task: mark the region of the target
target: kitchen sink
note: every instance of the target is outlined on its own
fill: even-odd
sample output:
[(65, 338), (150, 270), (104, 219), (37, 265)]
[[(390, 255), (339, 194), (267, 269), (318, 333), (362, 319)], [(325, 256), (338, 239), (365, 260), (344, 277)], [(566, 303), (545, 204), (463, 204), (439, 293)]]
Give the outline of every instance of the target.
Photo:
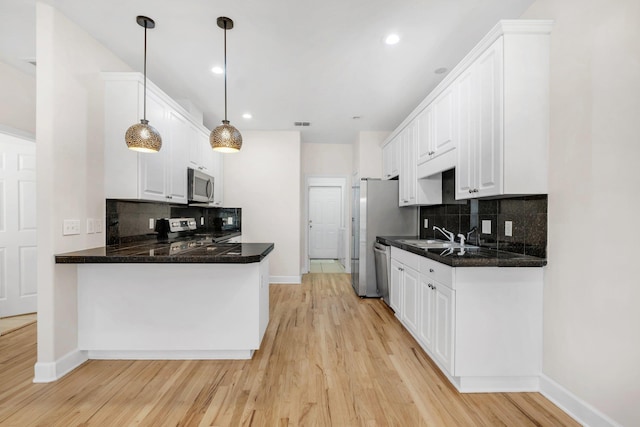
[(459, 248), (475, 248), (475, 246), (469, 245), (461, 245), (460, 243), (434, 239), (401, 239), (397, 241), (404, 244), (405, 244), (423, 249), (436, 249)]

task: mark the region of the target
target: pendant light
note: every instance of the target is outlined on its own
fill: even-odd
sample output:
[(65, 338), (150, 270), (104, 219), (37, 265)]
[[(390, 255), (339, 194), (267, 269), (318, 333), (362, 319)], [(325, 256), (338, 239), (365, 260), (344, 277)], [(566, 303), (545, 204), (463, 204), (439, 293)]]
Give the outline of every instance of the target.
[(210, 144), (213, 150), (225, 153), (231, 153), (238, 152), (242, 145), (242, 137), (240, 133), (234, 126), (230, 125), (227, 119), (227, 75), (226, 44), (226, 32), (233, 28), (233, 21), (229, 18), (220, 16), (217, 20), (217, 25), (224, 30), (224, 67), (225, 115), (221, 125), (215, 128), (210, 135)]
[(144, 28), (144, 73), (143, 118), (139, 124), (135, 124), (128, 128), (125, 135), (125, 140), (129, 149), (141, 152), (150, 153), (158, 152), (161, 148), (162, 144), (162, 139), (159, 133), (155, 128), (151, 126), (146, 118), (146, 91), (147, 79), (146, 74), (147, 40), (147, 29), (153, 29), (156, 23), (150, 18), (143, 16), (137, 16), (136, 20), (138, 24)]

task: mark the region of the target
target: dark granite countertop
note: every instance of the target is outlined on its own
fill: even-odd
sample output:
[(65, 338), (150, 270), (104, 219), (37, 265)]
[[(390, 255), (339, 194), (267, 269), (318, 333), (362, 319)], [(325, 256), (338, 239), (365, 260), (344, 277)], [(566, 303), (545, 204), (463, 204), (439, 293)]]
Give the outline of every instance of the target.
[(55, 256), (56, 263), (70, 263), (74, 264), (85, 263), (252, 263), (259, 262), (267, 256), (274, 248), (274, 243), (216, 243), (212, 238), (192, 237), (170, 242), (160, 242), (155, 239), (141, 242), (133, 242), (107, 246), (60, 254)]
[(454, 267), (541, 267), (547, 264), (546, 259), (483, 247), (465, 247), (464, 250), (455, 248), (450, 249), (434, 248), (426, 249), (400, 242), (399, 240), (416, 240), (420, 238), (416, 236), (378, 236), (377, 241), (381, 243), (399, 248), (404, 250), (433, 260)]

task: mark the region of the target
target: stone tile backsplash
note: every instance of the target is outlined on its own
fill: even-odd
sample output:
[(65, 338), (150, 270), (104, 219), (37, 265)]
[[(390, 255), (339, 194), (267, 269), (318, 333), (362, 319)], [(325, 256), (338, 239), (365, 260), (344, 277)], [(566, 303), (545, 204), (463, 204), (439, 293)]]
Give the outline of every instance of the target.
[[(457, 201), (453, 204), (447, 199), (443, 205), (420, 207), (420, 239), (445, 238), (442, 234), (433, 230), (433, 226), (443, 227), (456, 234), (460, 233), (465, 234), (475, 226), (477, 231), (471, 235), (468, 243), (523, 254), (546, 258), (547, 234), (547, 195), (529, 196), (490, 200), (475, 200)], [(482, 233), (482, 221), (490, 221), (491, 227), (491, 233)], [(505, 221), (512, 221), (512, 236), (505, 236)], [(424, 219), (428, 220), (428, 229), (424, 228)]]
[[(116, 244), (121, 242), (156, 237), (155, 231), (149, 228), (149, 218), (190, 217), (196, 218), (198, 226), (197, 232), (206, 232), (226, 230), (241, 231), (241, 208), (219, 208), (199, 207), (173, 204), (106, 199), (106, 221), (107, 245)], [(204, 218), (204, 225), (200, 224), (200, 218)]]

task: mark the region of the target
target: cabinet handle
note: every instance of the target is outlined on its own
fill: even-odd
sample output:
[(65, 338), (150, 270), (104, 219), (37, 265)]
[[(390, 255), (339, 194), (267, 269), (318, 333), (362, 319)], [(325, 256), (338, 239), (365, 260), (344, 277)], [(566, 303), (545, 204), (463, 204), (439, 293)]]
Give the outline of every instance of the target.
[(404, 269), (403, 268), (399, 268), (399, 271), (404, 271)]
[(477, 188), (473, 190), (474, 193), (478, 193), (479, 192), (479, 188), (478, 190)]
[(169, 195), (165, 197), (168, 199), (172, 199), (172, 196)]
[(431, 268), (428, 270), (432, 273), (435, 271), (433, 270), (435, 269)]
[(428, 155), (432, 155), (436, 152), (433, 151), (430, 151), (429, 150)]
[(430, 283), (429, 282), (428, 287), (432, 289), (433, 287), (434, 286)]
[(436, 286), (434, 285), (433, 284), (432, 288), (435, 292), (436, 289)]

